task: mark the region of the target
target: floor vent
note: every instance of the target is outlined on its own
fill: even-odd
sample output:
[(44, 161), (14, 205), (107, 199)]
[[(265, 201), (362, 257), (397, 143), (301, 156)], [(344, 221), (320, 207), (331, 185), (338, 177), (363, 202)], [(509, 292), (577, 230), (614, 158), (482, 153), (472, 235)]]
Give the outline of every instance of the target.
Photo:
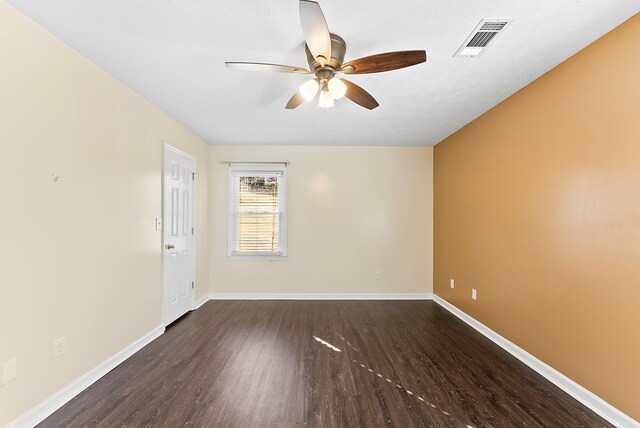
[(483, 19), (476, 27), (454, 55), (456, 57), (477, 57), (482, 54), (492, 40), (507, 27), (511, 20), (509, 19)]

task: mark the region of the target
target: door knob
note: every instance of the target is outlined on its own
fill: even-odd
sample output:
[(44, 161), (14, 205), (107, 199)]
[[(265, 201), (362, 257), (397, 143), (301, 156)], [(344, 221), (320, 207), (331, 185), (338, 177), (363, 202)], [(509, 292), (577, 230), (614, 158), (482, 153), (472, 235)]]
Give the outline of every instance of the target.
[(175, 249), (175, 244), (167, 244), (166, 247), (166, 249), (171, 250), (171, 249)]

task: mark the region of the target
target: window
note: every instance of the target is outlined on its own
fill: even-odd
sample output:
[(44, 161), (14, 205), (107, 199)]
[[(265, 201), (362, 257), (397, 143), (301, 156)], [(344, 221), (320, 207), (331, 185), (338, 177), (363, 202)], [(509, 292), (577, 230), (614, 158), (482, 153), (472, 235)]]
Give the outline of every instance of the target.
[(230, 186), (229, 201), (228, 255), (243, 257), (286, 257), (286, 226), (285, 205), (286, 167), (263, 164), (231, 164), (229, 171), (229, 182)]

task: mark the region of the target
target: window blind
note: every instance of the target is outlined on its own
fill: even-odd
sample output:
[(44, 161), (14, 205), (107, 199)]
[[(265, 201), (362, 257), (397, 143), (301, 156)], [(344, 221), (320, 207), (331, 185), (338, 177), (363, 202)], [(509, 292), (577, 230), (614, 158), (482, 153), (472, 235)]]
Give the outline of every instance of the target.
[(234, 240), (235, 248), (232, 254), (239, 255), (245, 254), (250, 255), (282, 255), (281, 238), (282, 206), (281, 208), (282, 174), (277, 172), (272, 172), (267, 174), (253, 173), (254, 174), (244, 173), (236, 175), (234, 181), (235, 205), (233, 214), (235, 227)]

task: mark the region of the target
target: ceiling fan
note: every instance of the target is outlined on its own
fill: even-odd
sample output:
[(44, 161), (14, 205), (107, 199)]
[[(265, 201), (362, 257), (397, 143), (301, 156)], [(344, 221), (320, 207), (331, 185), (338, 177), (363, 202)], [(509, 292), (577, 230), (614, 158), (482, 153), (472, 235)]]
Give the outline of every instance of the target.
[(324, 15), (318, 3), (311, 0), (299, 0), (300, 21), (306, 43), (305, 48), (309, 68), (263, 63), (241, 62), (225, 62), (227, 67), (247, 70), (302, 74), (314, 74), (316, 77), (302, 84), (286, 105), (286, 109), (294, 109), (304, 102), (313, 100), (320, 89), (318, 108), (325, 109), (334, 106), (334, 101), (345, 96), (357, 104), (370, 110), (379, 106), (378, 102), (365, 90), (346, 79), (336, 77), (336, 73), (353, 74), (363, 74), (389, 71), (415, 65), (426, 61), (426, 52), (422, 50), (391, 52), (369, 56), (344, 63), (346, 43), (342, 38), (329, 32)]

